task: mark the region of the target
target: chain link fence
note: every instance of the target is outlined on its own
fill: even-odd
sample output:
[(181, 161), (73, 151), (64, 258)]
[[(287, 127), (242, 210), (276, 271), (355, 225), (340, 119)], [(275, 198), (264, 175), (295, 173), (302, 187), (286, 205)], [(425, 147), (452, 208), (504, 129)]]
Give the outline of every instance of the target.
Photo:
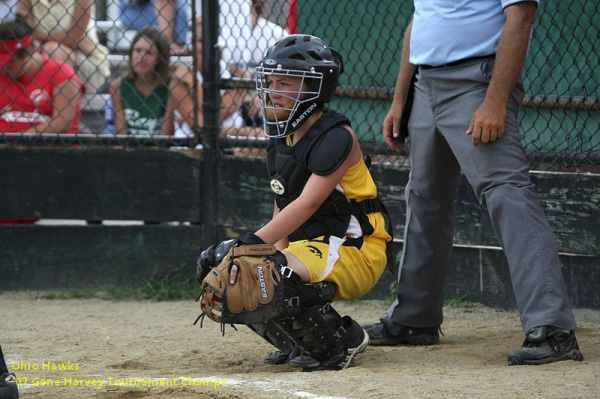
[[(321, 37), (344, 56), (345, 69), (331, 107), (349, 116), (364, 148), (377, 162), (407, 164), (406, 155), (393, 153), (382, 141), (381, 126), (391, 102), (399, 65), (403, 34), (412, 16), (412, 1), (384, 0), (377, 1), (357, 0), (220, 0), (218, 51), (207, 51), (202, 25), (218, 22), (201, 17), (204, 0), (3, 0), (0, 7), (2, 52), (10, 62), (4, 63), (2, 77), (0, 142), (13, 145), (86, 145), (200, 149), (206, 121), (219, 117), (219, 147), (224, 153), (239, 156), (263, 156), (266, 145), (253, 88), (253, 72), (269, 45), (290, 32), (308, 33)], [(581, 0), (541, 0), (523, 76), (527, 94), (521, 112), (521, 128), (524, 146), (532, 166), (539, 169), (600, 173), (600, 59), (600, 2)], [(203, 79), (217, 67), (221, 78), (218, 96), (220, 106), (211, 105)], [(17, 29), (10, 23), (26, 25), (30, 31), (23, 33)]]

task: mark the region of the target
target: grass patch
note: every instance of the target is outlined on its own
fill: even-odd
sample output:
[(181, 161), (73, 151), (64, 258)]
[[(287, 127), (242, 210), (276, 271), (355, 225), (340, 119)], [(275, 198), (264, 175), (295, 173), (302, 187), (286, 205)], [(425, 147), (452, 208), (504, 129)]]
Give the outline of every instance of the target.
[(176, 301), (177, 300), (191, 300), (196, 298), (200, 291), (200, 286), (190, 274), (188, 265), (182, 264), (178, 268), (165, 272), (155, 273), (150, 277), (131, 287), (109, 287), (103, 291), (96, 291), (89, 289), (81, 289), (71, 290), (64, 292), (50, 292), (42, 295), (42, 299), (89, 299), (96, 298), (115, 301), (130, 300)]
[(456, 308), (471, 308), (477, 305), (473, 302), (469, 301), (464, 298), (466, 298), (468, 294), (466, 294), (461, 296), (457, 295), (453, 298), (448, 298), (444, 300), (444, 306)]
[(98, 298), (98, 292), (88, 289), (77, 289), (75, 290), (71, 290), (63, 292), (52, 292), (46, 293), (41, 296), (44, 299), (85, 299)]
[(200, 286), (195, 279), (190, 277), (188, 271), (181, 268), (162, 276), (156, 276), (145, 281), (140, 288), (140, 293), (144, 299), (150, 299), (158, 301), (169, 301), (191, 299), (195, 299), (198, 295), (200, 291)]
[[(397, 274), (393, 277), (397, 277), (390, 283), (389, 290), (390, 296), (385, 299), (384, 302), (387, 306), (391, 306), (392, 302), (393, 303), (397, 296), (397, 286), (398, 288)], [(396, 268), (396, 274), (397, 272), (397, 265), (399, 265), (400, 261), (402, 258), (403, 251), (399, 251), (396, 255), (395, 260), (393, 267)]]
[(102, 298), (108, 300), (118, 301), (129, 300), (146, 299), (141, 296), (139, 288), (129, 287), (110, 287), (104, 292), (102, 292)]
[(368, 304), (361, 298), (354, 298), (356, 299), (345, 300), (341, 300), (334, 303), (341, 303), (354, 306), (362, 306)]
[(398, 280), (396, 279), (390, 283), (389, 290), (390, 296), (389, 296), (384, 300), (385, 304), (389, 307), (393, 303), (397, 296), (397, 292)]

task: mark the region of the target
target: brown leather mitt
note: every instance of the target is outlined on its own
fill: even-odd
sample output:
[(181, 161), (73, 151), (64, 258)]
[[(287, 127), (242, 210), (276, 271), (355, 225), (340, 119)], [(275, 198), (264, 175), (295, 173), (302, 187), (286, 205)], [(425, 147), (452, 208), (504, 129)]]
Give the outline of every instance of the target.
[[(217, 267), (213, 268), (202, 283), (202, 293), (200, 300), (202, 312), (213, 321), (225, 323), (241, 323), (245, 324), (270, 319), (278, 310), (283, 295), (283, 291), (280, 274), (276, 264), (270, 256), (276, 253), (275, 247), (269, 244), (257, 244), (235, 247), (231, 248), (229, 252)], [(236, 282), (231, 285), (229, 281), (231, 268), (235, 264), (238, 269)]]

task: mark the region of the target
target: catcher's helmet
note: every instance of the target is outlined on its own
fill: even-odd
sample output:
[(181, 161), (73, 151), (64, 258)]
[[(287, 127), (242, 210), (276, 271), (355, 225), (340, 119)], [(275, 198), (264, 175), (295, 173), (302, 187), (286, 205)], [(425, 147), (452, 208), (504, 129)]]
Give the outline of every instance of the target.
[[(329, 102), (337, 86), (339, 76), (343, 71), (343, 61), (341, 55), (335, 50), (329, 47), (318, 37), (298, 34), (285, 37), (270, 47), (256, 71), (256, 82), (264, 121), (265, 133), (268, 137), (284, 137), (290, 135), (302, 125), (310, 115), (322, 109), (325, 103)], [(300, 78), (301, 83), (299, 91), (275, 90), (269, 87), (270, 81), (269, 77), (275, 75)], [(291, 101), (286, 107), (276, 105), (273, 100), (272, 95), (284, 97)]]

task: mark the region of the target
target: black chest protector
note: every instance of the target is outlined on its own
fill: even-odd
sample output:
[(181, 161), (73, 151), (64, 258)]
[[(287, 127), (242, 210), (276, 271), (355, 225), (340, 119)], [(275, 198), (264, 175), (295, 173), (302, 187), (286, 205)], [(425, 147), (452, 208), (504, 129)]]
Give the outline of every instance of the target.
[[(276, 203), (280, 210), (299, 197), (312, 173), (327, 175), (336, 170), (347, 158), (352, 147), (352, 136), (339, 125), (350, 124), (348, 119), (342, 114), (329, 110), (320, 117), (294, 146), (288, 146), (283, 138), (271, 138), (268, 144), (267, 166), (271, 179), (271, 188), (276, 195)], [(373, 234), (373, 229), (365, 214), (381, 211), (383, 207), (379, 198), (357, 202), (346, 198), (340, 191), (334, 189), (314, 214), (301, 226), (288, 237), (292, 241), (311, 239), (322, 236), (331, 236), (344, 237), (352, 215), (356, 216), (365, 235)], [(324, 138), (328, 133), (340, 138), (338, 146), (331, 138), (324, 142)], [(313, 152), (315, 157), (311, 159)]]

